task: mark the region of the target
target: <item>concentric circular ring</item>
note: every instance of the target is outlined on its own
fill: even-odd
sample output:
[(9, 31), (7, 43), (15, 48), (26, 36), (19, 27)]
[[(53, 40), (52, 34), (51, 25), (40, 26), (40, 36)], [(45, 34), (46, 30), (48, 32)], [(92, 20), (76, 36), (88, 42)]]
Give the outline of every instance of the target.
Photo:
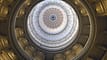
[(77, 36), (79, 28), (79, 20), (77, 15), (75, 11), (72, 6), (71, 6), (65, 2), (61, 0), (56, 1), (56, 0), (47, 0), (43, 1), (34, 6), (30, 13), (28, 17), (27, 24), (28, 32), (31, 39), (35, 44), (42, 48), (47, 50), (54, 51), (63, 49), (75, 41), (75, 39)]
[(46, 32), (50, 34), (55, 34), (61, 32), (63, 29), (64, 31), (65, 26), (66, 28), (67, 22), (67, 16), (65, 12), (63, 11), (65, 10), (61, 10), (63, 9), (59, 7), (54, 5), (50, 5), (52, 6), (48, 6), (42, 10), (39, 16), (40, 16), (39, 19), (39, 23), (41, 28)]

